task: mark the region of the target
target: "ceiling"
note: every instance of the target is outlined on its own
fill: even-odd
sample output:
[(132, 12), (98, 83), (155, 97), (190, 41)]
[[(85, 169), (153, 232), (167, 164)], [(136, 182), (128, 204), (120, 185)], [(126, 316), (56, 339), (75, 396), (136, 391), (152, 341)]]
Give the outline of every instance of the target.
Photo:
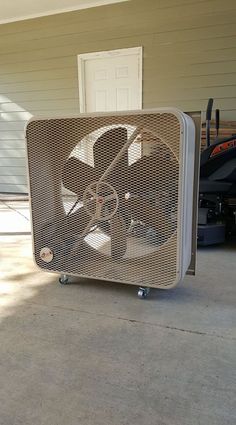
[(50, 15), (82, 9), (115, 3), (116, 3), (128, 0), (39, 0), (41, 1), (33, 0), (0, 0), (0, 24), (28, 19), (37, 17)]

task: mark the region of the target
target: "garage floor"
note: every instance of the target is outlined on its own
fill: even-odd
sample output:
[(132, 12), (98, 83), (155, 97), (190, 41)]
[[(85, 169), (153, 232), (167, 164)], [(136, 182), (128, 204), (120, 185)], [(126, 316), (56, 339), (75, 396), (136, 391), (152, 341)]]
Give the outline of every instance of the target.
[(153, 291), (149, 299), (144, 301), (137, 299), (135, 287), (74, 279), (70, 286), (60, 286), (57, 282), (57, 275), (40, 272), (32, 263), (30, 235), (2, 232), (0, 258), (0, 425), (196, 425), (236, 425), (236, 247), (202, 249), (198, 254), (198, 271), (196, 277), (187, 277), (182, 285), (171, 291)]

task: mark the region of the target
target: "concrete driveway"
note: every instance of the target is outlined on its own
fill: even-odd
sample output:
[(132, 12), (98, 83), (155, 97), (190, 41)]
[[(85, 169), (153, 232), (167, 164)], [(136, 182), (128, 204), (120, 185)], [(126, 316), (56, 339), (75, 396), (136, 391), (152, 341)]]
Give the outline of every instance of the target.
[[(20, 210), (28, 224), (17, 233), (1, 228), (0, 330), (0, 425), (203, 425), (235, 425), (236, 421), (236, 277), (236, 247), (202, 249), (198, 254), (198, 271), (196, 277), (187, 277), (182, 285), (171, 291), (153, 291), (149, 299), (144, 301), (137, 299), (135, 287), (74, 279), (68, 287), (59, 285), (57, 275), (40, 272), (32, 262), (28, 215), (27, 211)], [(1, 211), (1, 220), (5, 213)]]
[(23, 234), (30, 233), (31, 229), (30, 228), (30, 219), (29, 204), (27, 200), (23, 198), (16, 200), (6, 197), (0, 197), (0, 235), (15, 234)]

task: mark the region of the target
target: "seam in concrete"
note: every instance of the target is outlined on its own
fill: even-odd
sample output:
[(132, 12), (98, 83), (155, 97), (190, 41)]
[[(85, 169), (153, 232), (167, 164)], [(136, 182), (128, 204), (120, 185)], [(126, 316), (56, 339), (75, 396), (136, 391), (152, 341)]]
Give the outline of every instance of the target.
[(80, 313), (88, 314), (90, 315), (97, 316), (124, 321), (137, 324), (146, 325), (152, 326), (164, 329), (172, 330), (196, 335), (203, 336), (218, 338), (225, 340), (231, 340), (235, 341), (236, 339), (236, 338), (228, 336), (224, 336), (222, 335), (209, 333), (195, 330), (180, 328), (168, 325), (163, 325), (156, 323), (145, 321), (140, 321), (136, 319), (131, 319), (123, 317), (108, 315), (106, 314), (93, 312), (85, 310), (76, 309), (68, 307), (64, 307), (55, 305), (47, 305), (34, 302), (30, 301), (32, 302), (26, 302), (26, 304), (38, 305), (39, 306), (47, 307)]
[(5, 206), (18, 214), (24, 218), (28, 221), (29, 221), (28, 217), (27, 217), (16, 209), (7, 204), (7, 202), (3, 201), (1, 201)]

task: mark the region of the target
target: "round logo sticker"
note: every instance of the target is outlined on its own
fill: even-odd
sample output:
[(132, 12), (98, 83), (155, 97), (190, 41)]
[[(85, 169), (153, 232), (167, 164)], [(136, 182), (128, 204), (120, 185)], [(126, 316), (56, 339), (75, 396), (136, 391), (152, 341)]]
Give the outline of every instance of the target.
[(53, 252), (50, 248), (46, 247), (43, 247), (40, 251), (40, 257), (44, 262), (48, 263), (52, 261), (53, 259)]

